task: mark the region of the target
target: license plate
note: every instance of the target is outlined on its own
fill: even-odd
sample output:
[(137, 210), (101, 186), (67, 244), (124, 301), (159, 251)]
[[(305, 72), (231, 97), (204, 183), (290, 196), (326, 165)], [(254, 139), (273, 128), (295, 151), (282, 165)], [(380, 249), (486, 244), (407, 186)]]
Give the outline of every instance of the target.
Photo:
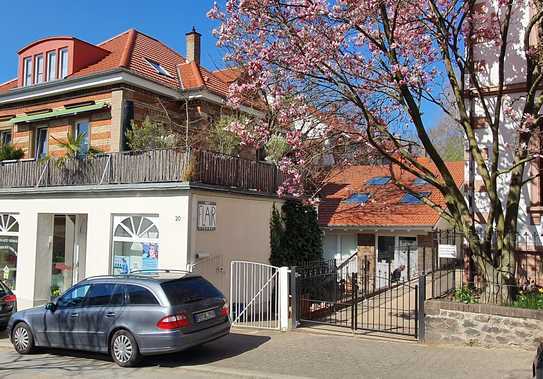
[(215, 310), (210, 310), (208, 311), (207, 311), (195, 314), (195, 321), (198, 323), (212, 319), (216, 317), (216, 313)]

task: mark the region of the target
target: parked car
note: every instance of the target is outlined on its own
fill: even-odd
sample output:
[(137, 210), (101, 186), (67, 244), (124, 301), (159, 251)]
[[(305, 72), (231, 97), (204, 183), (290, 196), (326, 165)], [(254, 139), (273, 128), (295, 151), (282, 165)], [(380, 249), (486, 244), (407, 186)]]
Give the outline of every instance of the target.
[(161, 270), (150, 275), (139, 273), (120, 276), (107, 276), (88, 278), (72, 287), (55, 301), (44, 306), (21, 311), (14, 314), (9, 321), (8, 329), (12, 344), (19, 354), (29, 354), (36, 347), (53, 347), (109, 353), (117, 364), (124, 367), (134, 366), (141, 356), (176, 352), (226, 336), (230, 331), (230, 321), (225, 299), (221, 292), (201, 276), (188, 273), (179, 274)]
[(16, 301), (16, 297), (10, 289), (0, 279), (0, 331), (4, 331), (12, 314), (16, 312), (17, 305)]

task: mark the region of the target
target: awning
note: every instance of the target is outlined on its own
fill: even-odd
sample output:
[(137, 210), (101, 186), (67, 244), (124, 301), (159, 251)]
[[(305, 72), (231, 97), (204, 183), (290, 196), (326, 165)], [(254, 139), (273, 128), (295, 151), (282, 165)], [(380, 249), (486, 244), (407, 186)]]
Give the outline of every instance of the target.
[(95, 110), (101, 109), (109, 106), (109, 104), (102, 102), (96, 102), (95, 104), (87, 105), (79, 107), (75, 107), (67, 109), (59, 109), (48, 112), (38, 114), (28, 115), (23, 115), (12, 118), (9, 122), (13, 124), (18, 123), (28, 122), (32, 122), (65, 116), (78, 114)]

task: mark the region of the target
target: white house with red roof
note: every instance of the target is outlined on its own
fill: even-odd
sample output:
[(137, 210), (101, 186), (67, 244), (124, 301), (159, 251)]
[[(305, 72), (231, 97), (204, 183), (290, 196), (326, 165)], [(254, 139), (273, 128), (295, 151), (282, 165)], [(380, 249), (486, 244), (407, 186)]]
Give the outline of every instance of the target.
[[(318, 211), (319, 223), (324, 230), (324, 257), (341, 263), (354, 256), (360, 261), (366, 261), (371, 271), (375, 271), (377, 277), (389, 278), (389, 271), (404, 265), (409, 268), (411, 277), (422, 271), (429, 271), (431, 262), (432, 232), (437, 229), (446, 229), (447, 223), (441, 216), (441, 209), (445, 207), (443, 196), (430, 185), (409, 173), (394, 167), (392, 174), (390, 165), (378, 166), (352, 166), (341, 170), (331, 176), (321, 193)], [(458, 185), (462, 186), (464, 161), (447, 163)], [(394, 179), (414, 190), (414, 193), (403, 192), (395, 183)], [(433, 208), (423, 203), (422, 198), (428, 198), (438, 209)], [(407, 270), (402, 274), (407, 278)]]
[[(200, 65), (201, 35), (194, 30), (186, 34), (187, 50), (184, 57), (158, 40), (132, 28), (102, 43), (94, 44), (69, 36), (49, 37), (31, 43), (18, 51), (18, 76), (0, 85), (0, 144), (10, 144), (24, 152), (22, 160), (0, 162), (0, 278), (16, 291), (20, 308), (42, 304), (84, 277), (158, 268), (185, 269), (190, 266), (213, 273), (215, 284), (224, 291), (228, 290), (229, 262), (235, 258), (267, 263), (269, 258), (269, 219), (280, 179), (275, 166), (258, 161), (254, 151), (244, 151), (241, 157), (230, 157), (207, 152), (205, 138), (199, 138), (213, 120), (224, 114), (239, 112), (258, 117), (260, 110), (245, 105), (236, 110), (229, 108), (226, 101), (229, 86), (240, 73), (238, 69), (210, 70)], [(186, 137), (186, 148), (171, 150), (129, 151), (125, 137), (127, 131), (146, 118), (181, 127), (180, 133)], [(82, 138), (82, 149), (76, 159), (57, 160), (66, 154), (65, 143), (69, 134)], [(90, 147), (100, 151), (98, 155), (86, 156)]]

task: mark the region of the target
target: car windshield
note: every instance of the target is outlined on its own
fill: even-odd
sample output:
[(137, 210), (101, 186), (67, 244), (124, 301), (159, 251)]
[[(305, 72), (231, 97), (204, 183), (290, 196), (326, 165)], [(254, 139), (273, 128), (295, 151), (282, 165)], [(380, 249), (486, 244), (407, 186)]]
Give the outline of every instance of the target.
[(224, 298), (223, 294), (210, 283), (202, 277), (190, 277), (192, 278), (181, 279), (165, 282), (161, 284), (162, 287), (171, 305), (178, 305), (185, 304), (211, 298)]

